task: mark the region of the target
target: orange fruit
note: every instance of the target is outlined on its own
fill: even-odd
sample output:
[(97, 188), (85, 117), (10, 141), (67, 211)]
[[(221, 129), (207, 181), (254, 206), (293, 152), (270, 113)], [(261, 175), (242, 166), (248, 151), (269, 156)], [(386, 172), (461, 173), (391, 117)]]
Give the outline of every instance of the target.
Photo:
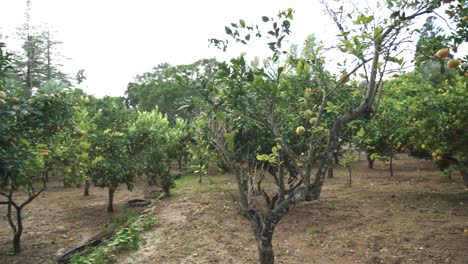
[(443, 58), (447, 57), (450, 53), (449, 54), (449, 49), (445, 48), (443, 49), (441, 49), (436, 52), (435, 56), (439, 58)]
[(456, 59), (452, 59), (447, 62), (447, 67), (452, 68), (456, 68), (460, 65), (460, 61)]

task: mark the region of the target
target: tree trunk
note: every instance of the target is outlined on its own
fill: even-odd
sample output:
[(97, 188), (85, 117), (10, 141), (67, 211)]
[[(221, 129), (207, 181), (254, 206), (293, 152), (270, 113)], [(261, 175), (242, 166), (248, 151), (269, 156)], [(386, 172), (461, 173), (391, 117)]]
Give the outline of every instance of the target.
[(259, 259), (261, 264), (274, 264), (274, 253), (272, 245), (272, 236), (265, 236), (265, 235), (261, 237), (259, 242), (257, 242), (258, 249), (259, 255)]
[(156, 183), (156, 176), (152, 175), (147, 175), (147, 179), (148, 185), (152, 186), (156, 185), (157, 181)]
[(327, 176), (329, 177), (327, 178), (333, 178), (334, 176), (334, 172), (333, 167), (330, 167), (328, 170)]
[(390, 176), (392, 177), (394, 176), (393, 167), (393, 157), (390, 157), (389, 164)]
[(109, 212), (113, 212), (113, 201), (115, 190), (116, 189), (110, 188), (109, 189), (109, 200), (108, 207), (107, 211)]
[(375, 159), (372, 159), (371, 157), (371, 153), (368, 153), (367, 155), (368, 167), (369, 169), (373, 169)]
[(349, 187), (353, 186), (352, 185), (352, 173), (350, 169), (348, 170), (349, 176)]
[(180, 172), (182, 169), (182, 156), (179, 156), (178, 159), (178, 168)]
[(339, 163), (338, 152), (335, 152), (333, 153), (334, 157), (335, 165), (339, 165)]
[(88, 178), (86, 181), (85, 179), (84, 192), (84, 196), (88, 196), (90, 195), (89, 190), (90, 186), (90, 182)]
[(19, 231), (14, 234), (13, 243), (13, 245), (15, 254), (17, 254), (21, 252), (21, 237), (23, 229), (22, 227), (20, 228), (19, 226), (18, 230)]
[(468, 187), (468, 170), (463, 170), (465, 171), (461, 171), (461, 175), (462, 175), (465, 186)]

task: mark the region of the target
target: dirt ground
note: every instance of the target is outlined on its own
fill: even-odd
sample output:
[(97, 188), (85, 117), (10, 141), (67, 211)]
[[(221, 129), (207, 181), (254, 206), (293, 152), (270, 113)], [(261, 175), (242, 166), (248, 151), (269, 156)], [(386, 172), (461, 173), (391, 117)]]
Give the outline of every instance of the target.
[[(403, 154), (394, 162), (395, 176), (391, 178), (387, 169), (377, 163), (374, 170), (367, 169), (365, 160), (356, 163), (353, 169), (353, 187), (347, 187), (347, 172), (339, 167), (335, 169), (335, 178), (327, 179), (320, 201), (301, 203), (282, 220), (276, 229), (273, 243), (277, 263), (445, 263), (464, 264), (468, 262), (468, 233), (463, 232), (468, 226), (468, 192), (464, 187), (460, 176), (455, 174), (452, 180), (446, 178), (433, 166), (431, 161), (412, 159)], [(151, 210), (157, 219), (155, 227), (143, 234), (146, 243), (137, 250), (120, 252), (118, 263), (257, 263), (256, 245), (247, 220), (240, 215), (234, 198), (236, 193), (233, 178), (226, 175), (218, 175), (203, 179), (199, 185), (195, 176), (186, 176), (177, 182), (178, 187), (173, 191), (173, 196), (153, 204)], [(0, 208), (1, 220), (4, 224), (0, 226), (0, 263), (50, 263), (54, 258), (79, 245), (100, 231), (113, 215), (106, 213), (107, 191), (93, 187), (91, 197), (83, 197), (80, 189), (62, 189), (59, 182), (53, 182), (50, 188), (25, 209), (25, 233), (23, 237), (23, 252), (17, 256), (11, 256), (11, 232), (5, 218), (5, 208)], [(116, 212), (123, 211), (123, 203), (130, 198), (142, 198), (146, 183), (141, 179), (132, 193), (123, 189), (116, 192)]]

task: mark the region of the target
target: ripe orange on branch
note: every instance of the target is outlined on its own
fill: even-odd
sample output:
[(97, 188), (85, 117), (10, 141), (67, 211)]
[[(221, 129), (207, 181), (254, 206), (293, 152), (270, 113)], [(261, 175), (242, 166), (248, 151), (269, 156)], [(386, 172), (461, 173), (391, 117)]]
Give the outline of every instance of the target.
[(445, 48), (443, 49), (441, 49), (436, 52), (435, 56), (439, 58), (444, 58), (448, 56), (450, 54), (449, 49)]
[(460, 61), (456, 59), (452, 59), (447, 62), (447, 67), (452, 68), (456, 68), (460, 65)]

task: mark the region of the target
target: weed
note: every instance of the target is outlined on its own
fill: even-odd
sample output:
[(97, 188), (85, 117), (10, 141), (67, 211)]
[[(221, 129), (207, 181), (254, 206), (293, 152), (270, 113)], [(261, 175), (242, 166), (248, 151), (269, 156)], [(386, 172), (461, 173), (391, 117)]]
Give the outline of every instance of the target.
[(324, 232), (324, 228), (325, 227), (321, 226), (318, 228), (312, 228), (308, 230), (308, 233), (313, 234), (319, 234), (323, 232)]
[(103, 246), (97, 247), (88, 255), (84, 256), (79, 254), (74, 256), (71, 261), (72, 264), (101, 264), (114, 263), (116, 259), (116, 253), (120, 250), (127, 249), (125, 248), (137, 249), (144, 240), (140, 237), (140, 233), (144, 229), (134, 222), (129, 227), (118, 230), (114, 236), (111, 240), (104, 241)]

